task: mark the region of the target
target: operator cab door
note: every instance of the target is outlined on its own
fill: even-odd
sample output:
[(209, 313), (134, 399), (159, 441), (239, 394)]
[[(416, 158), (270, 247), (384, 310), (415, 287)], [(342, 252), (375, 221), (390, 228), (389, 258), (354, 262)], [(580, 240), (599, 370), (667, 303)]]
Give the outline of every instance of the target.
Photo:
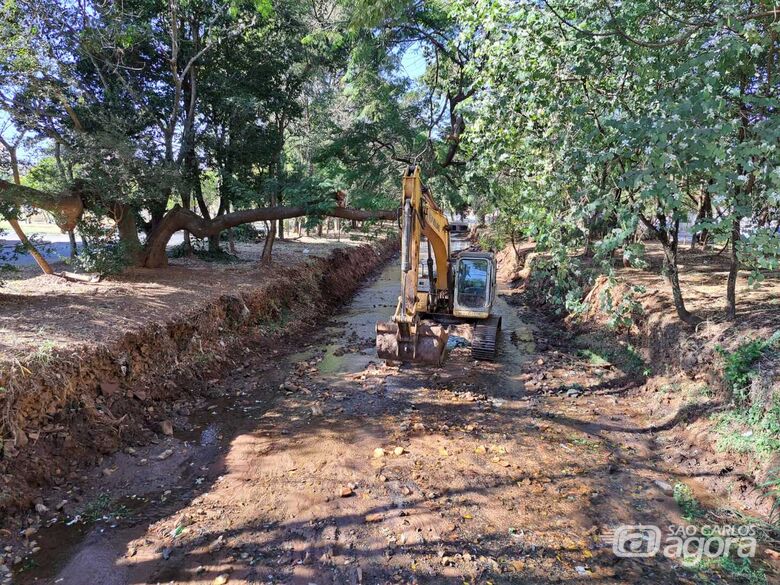
[(464, 254), (457, 258), (455, 270), (454, 295), (454, 304), (453, 311), (455, 316), (462, 317), (483, 319), (489, 317), (495, 294), (496, 270), (495, 262), (491, 254)]

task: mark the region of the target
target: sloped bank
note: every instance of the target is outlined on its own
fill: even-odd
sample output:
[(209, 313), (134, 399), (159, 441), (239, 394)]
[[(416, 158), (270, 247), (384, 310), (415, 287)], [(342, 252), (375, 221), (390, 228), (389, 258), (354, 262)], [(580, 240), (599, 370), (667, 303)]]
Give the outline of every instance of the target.
[[(635, 370), (637, 385), (630, 395), (634, 404), (640, 403), (656, 421), (651, 427), (659, 444), (664, 444), (664, 457), (681, 481), (696, 476), (698, 489), (704, 496), (719, 496), (755, 516), (774, 518), (780, 455), (777, 446), (775, 426), (765, 430), (761, 454), (751, 447), (750, 438), (758, 434), (745, 417), (746, 412), (760, 420), (759, 427), (774, 416), (780, 396), (780, 374), (776, 352), (768, 351), (738, 365), (751, 383), (742, 391), (749, 395), (750, 409), (736, 401), (733, 389), (729, 387), (728, 364), (723, 352), (733, 355), (752, 341), (769, 339), (780, 327), (777, 310), (770, 305), (759, 307), (755, 304), (741, 307), (745, 314), (736, 324), (717, 317), (716, 310), (702, 304), (694, 305), (699, 313), (710, 317), (695, 328), (686, 327), (677, 317), (672, 300), (660, 275), (643, 291), (635, 293), (629, 275), (619, 274), (613, 279), (601, 276), (588, 286), (582, 299), (583, 312), (561, 316), (560, 325), (570, 330), (573, 346), (580, 351), (626, 371)], [(536, 270), (533, 253), (518, 255), (511, 249), (503, 253), (504, 272), (535, 306), (548, 311), (543, 305), (550, 282), (544, 273)], [(631, 318), (616, 324), (615, 315)]]
[(168, 418), (176, 402), (213, 392), (211, 382), (239, 361), (244, 350), (259, 351), (277, 344), (281, 337), (294, 337), (329, 314), (331, 309), (345, 301), (376, 268), (394, 254), (398, 243), (392, 239), (374, 245), (335, 250), (328, 256), (290, 267), (280, 267), (275, 277), (256, 287), (221, 296), (163, 322), (126, 332), (117, 342), (65, 351), (41, 352), (22, 362), (0, 364), (1, 457), (0, 462), (0, 515), (32, 506), (41, 488), (51, 484), (60, 485), (77, 477), (79, 468), (96, 463), (104, 456), (131, 442), (150, 441)]

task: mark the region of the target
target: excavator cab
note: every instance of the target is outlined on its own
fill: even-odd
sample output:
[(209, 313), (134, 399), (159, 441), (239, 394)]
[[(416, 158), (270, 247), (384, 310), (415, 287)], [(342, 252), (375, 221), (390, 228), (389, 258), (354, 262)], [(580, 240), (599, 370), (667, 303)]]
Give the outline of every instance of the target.
[(496, 279), (496, 265), (495, 256), (490, 252), (460, 252), (455, 262), (454, 271), (454, 283), (453, 314), (457, 317), (479, 319), (486, 319), (490, 316), (493, 303), (495, 299)]

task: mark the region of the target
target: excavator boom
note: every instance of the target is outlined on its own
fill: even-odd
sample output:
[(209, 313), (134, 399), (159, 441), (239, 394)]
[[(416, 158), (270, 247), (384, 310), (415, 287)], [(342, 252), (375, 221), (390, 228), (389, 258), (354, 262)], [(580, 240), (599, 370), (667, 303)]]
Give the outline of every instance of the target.
[[(440, 365), (448, 338), (447, 329), (441, 325), (421, 323), (420, 317), (423, 312), (432, 311), (448, 298), (449, 284), (449, 239), (447, 219), (435, 203), (422, 183), (418, 166), (410, 166), (404, 174), (401, 207), (401, 295), (392, 321), (376, 323), (376, 346), (379, 357), (387, 360)], [(432, 261), (429, 257), (429, 268), (430, 288), (428, 292), (418, 290), (420, 247), (423, 235), (427, 240), (436, 262), (437, 273), (434, 280), (432, 272)]]

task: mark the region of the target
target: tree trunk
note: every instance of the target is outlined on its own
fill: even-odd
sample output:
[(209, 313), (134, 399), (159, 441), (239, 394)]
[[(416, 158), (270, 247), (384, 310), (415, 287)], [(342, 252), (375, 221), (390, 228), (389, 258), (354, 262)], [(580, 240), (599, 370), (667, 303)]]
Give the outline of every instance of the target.
[(143, 247), (138, 236), (138, 229), (133, 211), (129, 206), (115, 203), (112, 214), (117, 226), (120, 241), (124, 246), (134, 266), (142, 266), (144, 259)]
[(65, 231), (75, 228), (83, 214), (84, 208), (81, 197), (77, 192), (69, 191), (59, 195), (54, 195), (40, 191), (36, 189), (16, 184), (0, 179), (0, 197), (4, 202), (19, 206), (28, 205), (48, 211), (53, 215), (58, 226)]
[[(53, 274), (52, 268), (43, 256), (29, 240), (23, 231), (18, 221), (9, 217), (8, 220), (13, 229), (23, 246), (31, 255), (41, 270), (46, 274)], [(9, 153), (14, 183), (17, 187), (21, 185), (21, 180), (17, 155), (16, 152), (16, 147), (5, 144), (6, 149)]]
[(269, 224), (270, 227), (265, 240), (260, 262), (264, 265), (270, 265), (272, 262), (272, 251), (275, 239), (276, 239), (276, 233), (277, 221), (270, 221)]
[(741, 217), (735, 217), (732, 221), (730, 256), (730, 264), (727, 285), (727, 296), (726, 313), (727, 319), (732, 321), (736, 319), (736, 286), (738, 278), (739, 265), (738, 248), (738, 244), (741, 238)]
[(24, 247), (34, 259), (41, 270), (46, 274), (53, 274), (54, 272), (50, 265), (33, 244), (29, 240), (24, 233), (19, 223), (16, 219), (7, 218), (14, 231)]
[(679, 279), (678, 256), (679, 228), (679, 220), (673, 221), (673, 228), (669, 229), (665, 216), (659, 216), (660, 226), (656, 228), (648, 219), (640, 215), (640, 219), (661, 244), (664, 252), (664, 277), (671, 287), (675, 309), (679, 318), (686, 324), (692, 326), (698, 325), (702, 320), (688, 311), (686, 307)]
[[(712, 218), (712, 202), (711, 195), (705, 186), (702, 190), (701, 197), (698, 202), (696, 224)], [(700, 232), (692, 234), (691, 241), (691, 250), (695, 249), (698, 243), (702, 243), (702, 248), (706, 249), (708, 245), (709, 234), (709, 230), (705, 228)]]
[(671, 286), (672, 290), (674, 305), (679, 318), (688, 325), (694, 326), (700, 323), (701, 319), (692, 314), (687, 310), (681, 288), (677, 260), (677, 251), (676, 247), (664, 246), (664, 267), (668, 281)]
[(76, 258), (78, 254), (78, 250), (77, 243), (75, 235), (74, 230), (68, 230), (67, 234), (68, 233), (70, 245), (70, 258), (72, 259)]

